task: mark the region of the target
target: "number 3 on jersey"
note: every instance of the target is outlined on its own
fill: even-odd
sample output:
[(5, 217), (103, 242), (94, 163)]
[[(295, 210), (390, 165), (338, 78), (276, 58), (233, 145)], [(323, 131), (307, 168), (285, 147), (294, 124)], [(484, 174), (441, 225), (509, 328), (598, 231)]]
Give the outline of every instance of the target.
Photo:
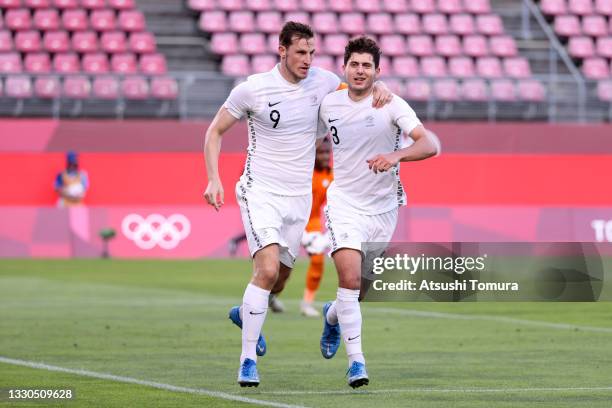
[(273, 128), (275, 128), (277, 127), (280, 120), (280, 115), (279, 111), (275, 110), (272, 110), (270, 113), (270, 118), (273, 123), (274, 123)]
[(333, 143), (337, 145), (340, 142), (337, 129), (335, 126), (331, 126), (330, 130), (332, 137)]

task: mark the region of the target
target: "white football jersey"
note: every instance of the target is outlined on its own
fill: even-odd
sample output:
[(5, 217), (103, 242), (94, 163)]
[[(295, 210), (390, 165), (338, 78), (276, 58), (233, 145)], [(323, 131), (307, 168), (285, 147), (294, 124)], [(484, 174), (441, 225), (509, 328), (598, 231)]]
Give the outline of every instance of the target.
[(369, 169), (367, 161), (379, 154), (385, 154), (401, 149), (402, 132), (409, 134), (415, 127), (421, 124), (414, 111), (403, 99), (395, 95), (390, 103), (379, 109), (372, 108), (372, 95), (358, 102), (351, 100), (348, 95), (348, 88), (328, 94), (322, 102), (319, 118), (319, 127), (325, 127), (329, 130), (333, 148), (333, 163), (334, 179), (327, 192), (328, 203), (362, 214), (373, 215), (381, 214), (406, 204), (406, 197), (399, 176), (399, 164), (388, 171), (376, 174)]
[(337, 89), (341, 81), (334, 73), (315, 67), (310, 68), (307, 78), (296, 84), (291, 83), (283, 78), (277, 66), (270, 71), (249, 76), (247, 80), (233, 89), (224, 105), (232, 115), (238, 119), (246, 115), (249, 139), (245, 169), (241, 181), (248, 187), (253, 187), (281, 195), (293, 196), (311, 194), (319, 108), (324, 96)]

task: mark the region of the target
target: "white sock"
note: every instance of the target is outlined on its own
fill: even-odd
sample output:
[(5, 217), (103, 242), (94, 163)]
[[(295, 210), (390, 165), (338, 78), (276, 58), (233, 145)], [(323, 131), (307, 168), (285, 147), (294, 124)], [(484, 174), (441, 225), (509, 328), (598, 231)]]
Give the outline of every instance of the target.
[(361, 343), (362, 338), (361, 334), (362, 318), (360, 310), (359, 298), (360, 290), (354, 290), (342, 288), (338, 288), (336, 304), (337, 317), (340, 325), (341, 333), (347, 352), (349, 360), (349, 367), (355, 360), (365, 364)]
[(256, 345), (264, 323), (268, 308), (268, 300), (270, 291), (258, 287), (249, 283), (245, 289), (241, 311), (243, 324), (242, 329), (242, 351), (240, 359), (241, 364), (247, 357), (257, 362)]
[(336, 307), (336, 301), (334, 300), (328, 310), (326, 316), (327, 323), (331, 324), (329, 325), (334, 325), (338, 324), (338, 319)]

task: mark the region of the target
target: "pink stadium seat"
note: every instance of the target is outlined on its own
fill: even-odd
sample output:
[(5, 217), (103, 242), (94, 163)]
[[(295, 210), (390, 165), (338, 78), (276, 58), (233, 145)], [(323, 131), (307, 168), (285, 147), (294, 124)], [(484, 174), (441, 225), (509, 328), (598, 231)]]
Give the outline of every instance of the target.
[(11, 9), (6, 12), (4, 18), (6, 27), (12, 30), (27, 30), (31, 28), (32, 24), (31, 18), (29, 10), (25, 9)]
[(336, 72), (335, 61), (334, 63), (334, 58), (328, 55), (316, 55), (313, 61), (313, 65), (332, 72)]
[(241, 35), (239, 41), (239, 47), (241, 52), (248, 54), (261, 54), (266, 53), (267, 49), (266, 44), (266, 38), (264, 34), (258, 33), (247, 33)]
[(461, 91), (462, 99), (469, 101), (478, 102), (486, 101), (488, 96), (487, 86), (484, 80), (480, 79), (470, 79), (463, 82), (461, 86)]
[(226, 14), (222, 11), (210, 11), (201, 13), (199, 21), (199, 26), (203, 31), (212, 32), (226, 32), (227, 28)]
[(242, 0), (217, 0), (217, 8), (226, 11), (239, 11), (244, 9), (244, 6)]
[(386, 78), (385, 83), (391, 92), (396, 95), (403, 95), (404, 93), (405, 88), (402, 80), (390, 78)]
[[(390, 58), (384, 55), (381, 55), (379, 63), (380, 73), (381, 76), (386, 76), (390, 75), (391, 71), (391, 62)], [(342, 62), (341, 66), (343, 63), (343, 57), (338, 57)]]
[(451, 57), (456, 56), (462, 54), (462, 50), (460, 41), (458, 36), (452, 35), (441, 35), (436, 37), (435, 43), (436, 45), (436, 52), (440, 55), (447, 57)]
[(32, 97), (33, 94), (32, 85), (29, 77), (25, 76), (10, 76), (6, 79), (5, 86), (5, 95), (12, 98), (23, 99)]
[(70, 42), (67, 31), (48, 31), (44, 33), (43, 42), (43, 47), (48, 51), (56, 53), (68, 51), (70, 47)]
[(130, 35), (129, 40), (129, 47), (131, 51), (139, 53), (150, 53), (156, 51), (156, 43), (155, 38), (153, 34), (149, 32), (135, 32)]
[(235, 11), (230, 13), (228, 18), (229, 24), (229, 29), (232, 31), (242, 33), (251, 32), (255, 31), (255, 23), (254, 14), (250, 11)]
[(376, 13), (380, 11), (380, 7), (379, 0), (355, 0), (355, 9), (358, 11), (366, 13)]
[(589, 79), (605, 79), (610, 77), (610, 70), (608, 64), (606, 60), (602, 58), (597, 57), (595, 58), (588, 58), (584, 60), (582, 67), (582, 71), (585, 77)]
[(24, 61), (25, 71), (33, 73), (46, 73), (50, 72), (51, 68), (51, 63), (50, 58), (48, 53), (27, 53)]
[(423, 16), (422, 23), (423, 31), (428, 34), (437, 35), (446, 34), (448, 31), (448, 26), (446, 16), (442, 14), (427, 14)]
[(531, 80), (523, 80), (518, 83), (518, 90), (519, 98), (522, 100), (534, 102), (539, 102), (544, 101), (545, 97), (545, 90), (543, 86), (539, 81), (530, 79)]
[(408, 37), (408, 52), (410, 55), (421, 56), (428, 56), (433, 55), (434, 48), (432, 38), (426, 35), (416, 35)]
[(474, 20), (472, 15), (466, 14), (456, 14), (450, 16), (449, 27), (451, 32), (460, 35), (469, 35), (474, 33)]
[(53, 99), (59, 97), (61, 88), (59, 78), (55, 77), (36, 77), (34, 84), (34, 93), (36, 97), (43, 99)]
[(139, 63), (141, 73), (144, 73), (150, 75), (162, 75), (167, 73), (167, 67), (165, 57), (161, 54), (145, 54), (141, 56)]
[(119, 31), (117, 32), (104, 32), (101, 36), (100, 42), (102, 50), (109, 53), (124, 52), (127, 50), (127, 46), (125, 34), (124, 32)]
[(460, 99), (458, 86), (456, 81), (452, 79), (442, 79), (435, 82), (433, 86), (433, 92), (436, 99), (444, 101), (456, 101)]
[(285, 12), (292, 12), (299, 11), (300, 9), (299, 5), (298, 0), (274, 0), (274, 9)]
[(501, 57), (515, 57), (518, 53), (516, 43), (512, 37), (505, 35), (490, 37), (489, 42), (489, 49), (491, 50), (492, 54)]
[(598, 83), (597, 90), (597, 94), (600, 99), (604, 101), (612, 102), (612, 81), (601, 81)]
[(492, 81), (491, 86), (491, 95), (494, 100), (498, 101), (507, 102), (511, 102), (516, 101), (517, 97), (516, 93), (516, 89), (512, 81), (503, 79), (500, 80)]
[(582, 30), (585, 35), (594, 36), (594, 37), (607, 36), (608, 32), (607, 22), (604, 16), (600, 15), (594, 15), (590, 16), (584, 16), (582, 19)]
[(363, 13), (340, 13), (339, 23), (340, 31), (349, 34), (361, 34), (365, 32), (365, 19)]
[(432, 77), (442, 77), (447, 76), (447, 71), (445, 62), (443, 58), (436, 56), (431, 57), (425, 57), (421, 59), (420, 64), (420, 70), (423, 76)]
[(476, 18), (476, 22), (479, 32), (486, 35), (499, 35), (503, 34), (504, 30), (502, 21), (500, 15), (480, 15)]
[(460, 57), (449, 58), (449, 75), (455, 77), (464, 78), (468, 77), (472, 77), (475, 75), (474, 64), (472, 58), (462, 56)]
[(393, 58), (391, 65), (392, 74), (402, 77), (419, 77), (420, 73), (417, 61), (414, 57), (406, 56), (401, 56)]
[(188, 3), (189, 8), (190, 8), (194, 10), (202, 12), (203, 11), (211, 11), (216, 9), (216, 1), (214, 0), (189, 0)]
[(136, 10), (125, 10), (120, 12), (118, 17), (119, 27), (123, 30), (132, 32), (133, 31), (143, 31), (146, 27), (144, 15), (140, 11)]
[(252, 11), (268, 11), (272, 9), (272, 4), (271, 0), (246, 0), (245, 4), (245, 8)]
[(499, 78), (503, 76), (501, 63), (498, 58), (492, 57), (482, 57), (477, 59), (476, 64), (477, 75), (486, 78)]
[(301, 9), (305, 11), (313, 13), (326, 11), (327, 7), (326, 6), (326, 2), (323, 0), (302, 0), (301, 5)]
[[(274, 34), (269, 34), (267, 40), (267, 46), (268, 52), (275, 54), (279, 53), (278, 52), (279, 40), (278, 35)], [(293, 20), (288, 20), (291, 21)]]
[(395, 29), (398, 33), (408, 35), (412, 35), (421, 34), (422, 30), (419, 17), (417, 14), (409, 13), (402, 14), (397, 14), (394, 19)]
[(580, 19), (575, 15), (558, 15), (555, 19), (554, 23), (554, 27), (555, 31), (559, 36), (566, 37), (576, 36), (581, 34)]
[(78, 52), (84, 53), (89, 52), (94, 52), (98, 50), (98, 39), (96, 33), (92, 31), (84, 31), (80, 32), (75, 32), (72, 37), (72, 48)]
[(247, 55), (229, 55), (224, 57), (222, 62), (221, 69), (222, 73), (229, 76), (246, 76), (250, 74), (249, 60)]
[(438, 4), (437, 11), (447, 14), (455, 14), (463, 12), (463, 8), (461, 0), (438, 0)]
[(324, 37), (322, 45), (323, 45), (322, 50), (323, 53), (336, 56), (337, 55), (343, 55), (345, 47), (349, 39), (346, 34), (329, 34)]
[(2, 16), (2, 13), (0, 13), (0, 29), (3, 29), (4, 27), (4, 20)]
[(60, 53), (54, 55), (53, 66), (54, 71), (61, 73), (76, 73), (81, 71), (79, 58), (77, 54), (73, 53)]
[(222, 33), (216, 33), (212, 35), (211, 42), (211, 49), (214, 53), (223, 55), (230, 54), (234, 54), (238, 53), (238, 37), (236, 33), (228, 32), (224, 32)]
[(169, 77), (156, 77), (151, 80), (151, 96), (156, 99), (165, 100), (173, 100), (177, 99), (178, 95), (178, 85), (177, 81), (173, 78)]
[(257, 30), (266, 33), (278, 33), (282, 27), (283, 23), (282, 17), (280, 13), (275, 11), (265, 11), (263, 12), (259, 12), (256, 19), (257, 23)]
[(52, 5), (50, 0), (23, 0), (23, 4), (27, 7), (33, 9), (37, 9), (48, 8)]
[(612, 37), (602, 37), (597, 39), (597, 54), (600, 56), (610, 59), (612, 59)]
[(288, 12), (284, 14), (284, 21), (290, 21), (299, 22), (305, 24), (310, 25), (310, 18), (309, 14), (301, 11), (291, 11), (293, 12)]
[(602, 14), (608, 16), (612, 16), (612, 0), (595, 0), (595, 10), (597, 14)]
[(569, 41), (568, 46), (568, 50), (569, 54), (573, 57), (580, 58), (587, 58), (593, 56), (595, 53), (593, 41), (591, 37), (572, 37)]
[(109, 65), (106, 53), (87, 53), (82, 58), (82, 67), (84, 72), (91, 74), (103, 74), (109, 72)]
[(115, 15), (114, 11), (107, 9), (101, 10), (93, 10), (90, 15), (90, 25), (94, 30), (99, 31), (110, 31), (115, 30), (116, 26), (116, 22)]
[(0, 0), (0, 8), (8, 9), (12, 9), (21, 7), (21, 0)]
[(375, 13), (371, 14), (368, 14), (366, 21), (367, 21), (366, 26), (367, 27), (366, 31), (372, 34), (390, 34), (394, 32), (393, 25), (393, 20), (391, 14), (385, 13)]
[(9, 31), (0, 31), (0, 52), (12, 51), (13, 47), (13, 42), (11, 34)]
[(404, 13), (408, 11), (409, 7), (408, 0), (382, 0), (382, 9), (388, 12), (396, 14), (400, 13)]
[(113, 72), (123, 74), (133, 74), (137, 72), (137, 68), (136, 59), (135, 55), (131, 53), (124, 53), (120, 54), (113, 54), (111, 58), (111, 68)]
[(505, 72), (507, 76), (514, 78), (519, 78), (523, 79), (526, 78), (531, 77), (532, 73), (528, 62), (526, 58), (522, 57), (515, 57), (511, 58), (506, 58), (503, 62)]
[(486, 14), (491, 13), (491, 8), (489, 0), (468, 0), (464, 2), (465, 8), (469, 13), (474, 14)]
[(328, 7), (332, 11), (339, 13), (346, 13), (351, 12), (355, 9), (353, 9), (353, 4), (352, 0), (335, 0), (331, 2), (330, 2)]
[(63, 84), (63, 95), (69, 98), (74, 99), (84, 99), (89, 98), (91, 90), (91, 85), (87, 77), (83, 76), (69, 76), (64, 79)]
[(339, 56), (335, 58), (335, 59), (333, 72), (338, 73), (339, 73), (342, 75), (344, 75), (344, 71), (343, 66), (344, 62), (343, 60), (343, 56)]
[(105, 0), (81, 0), (80, 2), (82, 7), (83, 7), (90, 10), (105, 8), (106, 4)]
[(92, 88), (93, 92), (93, 97), (98, 99), (109, 100), (117, 99), (119, 96), (119, 83), (116, 77), (110, 76), (99, 76), (94, 79)]
[(434, 0), (411, 0), (411, 11), (415, 12), (420, 14), (433, 13), (436, 11)]
[(382, 35), (379, 42), (382, 51), (384, 55), (393, 56), (401, 56), (406, 54), (406, 43), (402, 35)]
[(471, 35), (464, 37), (463, 42), (463, 47), (464, 53), (472, 57), (481, 57), (489, 54), (486, 38), (480, 35)]
[(53, 0), (53, 6), (61, 10), (68, 9), (73, 9), (78, 7), (79, 5), (78, 0)]
[(63, 12), (62, 17), (62, 24), (65, 29), (72, 31), (79, 31), (86, 30), (88, 27), (87, 13), (82, 9), (71, 9)]
[(41, 40), (40, 35), (38, 31), (21, 31), (16, 33), (15, 38), (15, 48), (22, 52), (33, 52), (41, 50)]
[(251, 64), (252, 71), (256, 73), (269, 71), (277, 64), (278, 60), (275, 55), (266, 54), (264, 55), (256, 55), (252, 57)]
[(428, 81), (420, 79), (416, 79), (408, 82), (405, 89), (405, 94), (408, 101), (412, 100), (419, 101), (427, 101), (430, 97), (432, 92), (431, 87)]
[(317, 13), (313, 14), (312, 23), (313, 29), (320, 34), (326, 34), (333, 33), (337, 32), (338, 24), (337, 18), (335, 13), (327, 12)]
[(567, 13), (567, 9), (565, 0), (541, 0), (540, 6), (542, 10), (545, 14), (554, 15), (562, 15)]
[(112, 8), (116, 10), (125, 10), (134, 9), (135, 7), (135, 0), (108, 0), (108, 5)]
[(33, 19), (35, 28), (41, 30), (57, 30), (60, 26), (60, 20), (59, 15), (57, 10), (53, 9), (39, 9), (35, 11)]
[(592, 0), (568, 0), (568, 6), (569, 12), (573, 14), (584, 15), (589, 15), (593, 13)]

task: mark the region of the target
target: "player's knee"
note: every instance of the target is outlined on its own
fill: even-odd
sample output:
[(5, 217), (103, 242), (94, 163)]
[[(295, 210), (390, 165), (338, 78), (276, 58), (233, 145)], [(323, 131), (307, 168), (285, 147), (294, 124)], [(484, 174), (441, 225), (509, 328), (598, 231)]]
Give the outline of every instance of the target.
[(266, 286), (270, 286), (274, 285), (277, 281), (278, 277), (278, 268), (271, 265), (258, 265), (255, 270), (255, 275), (258, 280), (264, 282)]
[(345, 276), (339, 278), (339, 286), (342, 288), (350, 289), (355, 290), (360, 289), (360, 276)]

